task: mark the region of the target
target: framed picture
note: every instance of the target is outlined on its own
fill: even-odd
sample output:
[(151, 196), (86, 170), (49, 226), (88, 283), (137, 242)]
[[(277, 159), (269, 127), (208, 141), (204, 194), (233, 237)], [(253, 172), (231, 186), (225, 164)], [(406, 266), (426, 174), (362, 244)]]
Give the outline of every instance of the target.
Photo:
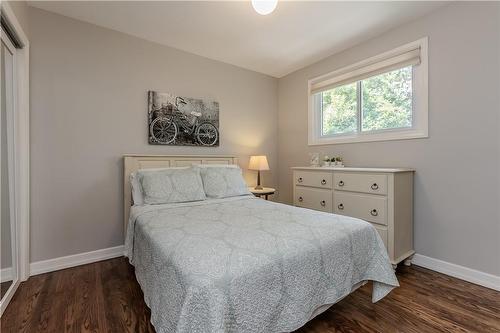
[(319, 157), (319, 153), (311, 153), (309, 154), (310, 160), (310, 166), (315, 167), (319, 167), (320, 165)]
[(162, 93), (154, 91), (148, 91), (148, 140), (150, 144), (159, 145), (194, 146), (200, 146), (215, 147), (219, 146), (220, 137), (219, 130), (219, 103), (211, 100), (177, 96), (169, 93)]

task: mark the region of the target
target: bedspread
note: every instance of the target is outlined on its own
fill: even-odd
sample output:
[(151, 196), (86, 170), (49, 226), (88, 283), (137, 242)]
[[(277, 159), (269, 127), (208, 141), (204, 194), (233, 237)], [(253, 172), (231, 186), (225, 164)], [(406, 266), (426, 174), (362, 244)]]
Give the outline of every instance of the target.
[(361, 281), (373, 280), (372, 302), (375, 302), (387, 295), (398, 283), (381, 239), (372, 225), (359, 219), (305, 209), (245, 196), (188, 203), (133, 207), (126, 236), (126, 255), (135, 267), (136, 277), (144, 293), (145, 302), (151, 309), (151, 321), (158, 332), (285, 332), (295, 330), (306, 323), (315, 309), (322, 305), (336, 302), (351, 292), (353, 286)]

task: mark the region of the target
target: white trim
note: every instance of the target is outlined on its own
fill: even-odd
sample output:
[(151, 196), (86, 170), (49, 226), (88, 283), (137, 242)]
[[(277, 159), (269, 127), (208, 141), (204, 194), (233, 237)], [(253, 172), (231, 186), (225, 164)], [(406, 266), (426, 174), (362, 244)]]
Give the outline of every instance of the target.
[(17, 97), (15, 114), (15, 144), (16, 148), (15, 169), (15, 177), (14, 181), (16, 194), (15, 203), (16, 224), (18, 235), (18, 261), (19, 279), (24, 282), (29, 276), (29, 242), (30, 238), (29, 234), (30, 212), (30, 165), (29, 154), (30, 156), (29, 118), (29, 41), (25, 33), (10, 6), (6, 1), (1, 2), (1, 9), (10, 26), (19, 39), (23, 47), (16, 50), (17, 92)]
[[(364, 142), (397, 140), (421, 138), (427, 138), (428, 136), (428, 36), (399, 47), (348, 66), (309, 80), (308, 81), (308, 145), (320, 145)], [(332, 136), (321, 136), (321, 126), (319, 117), (316, 106), (317, 102), (312, 92), (313, 86), (318, 85), (318, 82), (331, 79), (336, 76), (351, 70), (376, 63), (400, 53), (404, 51), (412, 50), (420, 48), (420, 64), (413, 68), (413, 127), (405, 129), (391, 129), (382, 131), (368, 132), (359, 132), (342, 135)]]
[(29, 277), (30, 233), (30, 125), (29, 92), (29, 44), (26, 39), (24, 49), (17, 49), (18, 55), (18, 98), (17, 119), (16, 152), (17, 156), (16, 161), (16, 183), (17, 191), (16, 204), (17, 222), (19, 233), (19, 276), (21, 281), (25, 281)]
[(492, 289), (500, 291), (500, 276), (498, 276), (469, 268), (437, 259), (418, 254), (415, 254), (412, 260), (413, 264), (447, 275)]
[(337, 144), (350, 143), (369, 142), (413, 139), (426, 138), (428, 137), (428, 133), (427, 129), (423, 130), (419, 130), (411, 128), (406, 129), (391, 130), (372, 132), (351, 134), (343, 135), (336, 137), (321, 137), (317, 138), (313, 142), (309, 142), (309, 145), (320, 145)]
[(12, 280), (13, 278), (13, 276), (12, 267), (8, 267), (6, 268), (0, 269), (0, 283), (1, 283)]
[(30, 266), (31, 276), (50, 272), (73, 267), (109, 259), (119, 257), (124, 255), (124, 245), (103, 249), (67, 256), (51, 259), (31, 263)]
[[(19, 232), (17, 227), (16, 200), (16, 196), (17, 190), (16, 185), (15, 154), (16, 144), (15, 136), (17, 132), (15, 128), (17, 124), (15, 120), (17, 105), (17, 50), (8, 37), (5, 30), (0, 26), (1, 42), (11, 56), (11, 61), (5, 60), (5, 64), (10, 63), (12, 70), (12, 82), (5, 84), (8, 82), (2, 82), (5, 86), (5, 94), (13, 97), (13, 101), (7, 100), (6, 102), (5, 127), (6, 131), (5, 135), (7, 139), (6, 148), (8, 178), (7, 185), (9, 200), (9, 208), (8, 206), (10, 228), (11, 266), (8, 272), (8, 278), (1, 277), (2, 282), (10, 280), (17, 276), (18, 250), (18, 238)], [(0, 135), (2, 135), (2, 131), (0, 128)], [(3, 184), (0, 179), (0, 186)], [(2, 127), (1, 120), (0, 121), (0, 127)], [(0, 72), (4, 69), (1, 67)], [(2, 208), (0, 206), (0, 213)]]
[(0, 301), (0, 318), (8, 305), (19, 285), (21, 281), (25, 281), (29, 276), (29, 246), (30, 238), (29, 234), (30, 226), (30, 214), (29, 210), (30, 204), (30, 181), (29, 156), (30, 152), (29, 121), (29, 41), (20, 24), (10, 6), (5, 0), (0, 3), (2, 14), (5, 18), (23, 47), (16, 49), (16, 87), (17, 95), (15, 99), (14, 136), (15, 151), (14, 168), (15, 209), (14, 211), (15, 217), (16, 247), (15, 254), (17, 258), (16, 262), (14, 266), (17, 272), (12, 272), (16, 277), (4, 296)]

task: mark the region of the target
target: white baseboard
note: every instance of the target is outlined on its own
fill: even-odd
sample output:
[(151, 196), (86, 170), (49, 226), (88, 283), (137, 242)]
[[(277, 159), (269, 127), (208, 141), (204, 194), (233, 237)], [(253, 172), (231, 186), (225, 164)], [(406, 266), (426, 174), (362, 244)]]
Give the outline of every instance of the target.
[(10, 267), (6, 268), (0, 269), (0, 283), (1, 283), (12, 280), (12, 267)]
[(412, 261), (413, 264), (444, 274), (454, 277), (476, 284), (499, 291), (500, 291), (500, 276), (498, 276), (469, 268), (437, 259), (418, 254), (415, 254)]
[[(422, 255), (415, 254), (412, 261), (413, 264), (444, 274), (489, 288), (500, 291), (500, 277), (487, 273)], [(31, 276), (63, 269), (91, 263), (113, 258), (123, 256), (124, 252), (124, 245), (73, 255), (35, 262), (30, 264), (30, 270)], [(4, 277), (10, 276), (8, 272), (4, 269), (0, 272), (3, 283)]]
[(68, 268), (100, 261), (117, 257), (123, 256), (124, 252), (124, 245), (83, 253), (62, 257), (46, 260), (30, 263), (30, 276), (36, 275)]

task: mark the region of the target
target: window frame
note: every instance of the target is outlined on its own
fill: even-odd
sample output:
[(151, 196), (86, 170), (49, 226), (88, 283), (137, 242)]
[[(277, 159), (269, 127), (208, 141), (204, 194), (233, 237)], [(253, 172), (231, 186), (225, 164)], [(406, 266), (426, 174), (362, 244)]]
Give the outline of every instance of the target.
[[(308, 145), (342, 144), (348, 143), (382, 141), (427, 138), (428, 136), (428, 38), (426, 37), (420, 39), (375, 56), (356, 63), (324, 75), (308, 80)], [(341, 75), (350, 70), (353, 70), (378, 63), (402, 53), (416, 48), (420, 48), (420, 64), (412, 67), (412, 127), (384, 129), (368, 131), (361, 131), (361, 125), (362, 109), (360, 80), (355, 80), (350, 83), (357, 82), (357, 120), (360, 131), (327, 135), (322, 135), (323, 116), (321, 98), (317, 98), (315, 93), (312, 92), (312, 85)], [(383, 74), (381, 73), (374, 76)]]

